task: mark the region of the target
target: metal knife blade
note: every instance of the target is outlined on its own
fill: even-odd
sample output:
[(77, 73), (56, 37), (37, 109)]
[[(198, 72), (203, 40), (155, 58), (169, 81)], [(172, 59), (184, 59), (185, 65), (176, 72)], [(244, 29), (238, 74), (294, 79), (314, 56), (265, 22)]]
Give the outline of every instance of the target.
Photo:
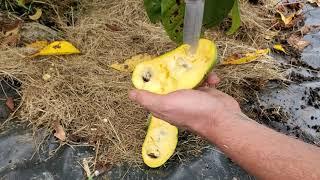
[(185, 0), (186, 4), (185, 15), (184, 19), (183, 40), (185, 44), (189, 44), (191, 46), (190, 51), (191, 53), (195, 53), (197, 49), (201, 33), (202, 23), (203, 19), (204, 9), (205, 0)]

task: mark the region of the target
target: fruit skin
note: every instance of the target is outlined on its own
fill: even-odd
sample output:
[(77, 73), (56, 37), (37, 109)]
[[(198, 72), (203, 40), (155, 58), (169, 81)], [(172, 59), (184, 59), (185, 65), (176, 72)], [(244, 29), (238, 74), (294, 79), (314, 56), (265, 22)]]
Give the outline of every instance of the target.
[[(214, 67), (217, 63), (217, 50), (215, 44), (211, 41), (202, 38), (199, 42), (199, 49), (200, 53), (197, 52), (197, 56), (192, 58), (196, 59), (200, 59), (201, 63), (207, 62), (208, 68), (205, 68), (202, 72), (202, 67), (200, 73), (201, 77), (196, 78), (191, 84), (186, 83), (181, 87), (177, 87), (165, 81), (165, 85), (170, 85), (167, 89), (163, 88), (159, 88), (164, 84), (157, 85), (157, 81), (152, 82), (152, 75), (149, 75), (151, 78), (150, 82), (145, 82), (141, 80), (142, 71), (143, 71), (145, 67), (151, 67), (156, 66), (160, 64), (165, 65), (170, 64), (171, 61), (177, 61), (177, 59), (171, 60), (174, 56), (179, 56), (179, 53), (187, 51), (189, 47), (188, 45), (183, 45), (177, 48), (176, 49), (156, 58), (153, 60), (146, 62), (140, 63), (135, 69), (132, 76), (132, 81), (134, 85), (137, 89), (143, 89), (155, 93), (161, 94), (165, 94), (181, 89), (191, 89), (199, 86)], [(145, 164), (152, 168), (156, 168), (161, 166), (171, 157), (175, 150), (178, 140), (178, 129), (166, 122), (160, 119), (150, 116), (150, 123), (148, 128), (146, 137), (142, 147), (142, 156)], [(145, 86), (144, 87), (145, 83), (156, 83), (156, 86)], [(159, 71), (160, 74), (169, 71), (173, 74), (167, 66), (167, 71)], [(206, 55), (206, 53), (201, 53), (201, 48), (205, 49), (205, 51), (210, 55)], [(191, 64), (194, 67), (193, 71), (198, 70), (196, 64)], [(158, 78), (162, 76), (157, 77), (157, 74), (152, 74)], [(186, 55), (185, 55), (188, 60), (187, 53)], [(153, 73), (158, 71), (154, 70)], [(189, 81), (188, 77), (186, 81)], [(162, 133), (165, 136), (161, 136)]]

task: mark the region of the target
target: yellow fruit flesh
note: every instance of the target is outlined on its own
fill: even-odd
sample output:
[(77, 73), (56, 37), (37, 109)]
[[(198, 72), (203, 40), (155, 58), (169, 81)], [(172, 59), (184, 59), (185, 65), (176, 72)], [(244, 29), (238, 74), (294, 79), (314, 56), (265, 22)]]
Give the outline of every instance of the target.
[(149, 167), (154, 168), (158, 167), (165, 163), (172, 155), (173, 154), (178, 141), (178, 129), (175, 127), (164, 121), (154, 117), (151, 117), (151, 119), (147, 134), (142, 149), (142, 156), (144, 160), (144, 161)]
[(189, 50), (190, 46), (188, 45), (183, 45), (174, 50), (156, 58), (150, 61), (144, 62), (137, 65), (133, 73), (132, 80), (135, 87), (141, 89), (160, 94), (166, 94), (174, 91), (180, 89), (192, 89), (202, 80), (216, 60), (216, 48), (212, 41), (201, 39), (199, 45), (197, 52), (194, 54), (190, 54)]
[[(217, 50), (215, 44), (211, 41), (205, 39), (201, 39), (197, 50), (195, 54), (190, 54), (190, 45), (183, 45), (174, 50), (152, 60), (141, 63), (136, 66), (132, 78), (132, 82), (137, 89), (141, 89), (160, 94), (166, 94), (183, 89), (191, 89), (198, 85), (201, 82), (216, 63), (217, 55)], [(152, 117), (150, 123), (146, 137), (142, 149), (142, 154), (144, 162), (150, 167), (155, 168), (164, 164), (173, 154), (177, 144), (178, 138), (178, 129), (162, 120)]]

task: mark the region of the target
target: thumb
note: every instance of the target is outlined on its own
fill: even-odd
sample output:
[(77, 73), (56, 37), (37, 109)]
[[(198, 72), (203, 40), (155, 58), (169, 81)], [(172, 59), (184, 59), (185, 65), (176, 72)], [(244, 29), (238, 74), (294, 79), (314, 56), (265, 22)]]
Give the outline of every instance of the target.
[(136, 102), (145, 108), (153, 112), (157, 112), (157, 111), (160, 107), (163, 100), (163, 97), (160, 95), (159, 95), (145, 91), (141, 90), (133, 90), (129, 92), (129, 97), (131, 100)]

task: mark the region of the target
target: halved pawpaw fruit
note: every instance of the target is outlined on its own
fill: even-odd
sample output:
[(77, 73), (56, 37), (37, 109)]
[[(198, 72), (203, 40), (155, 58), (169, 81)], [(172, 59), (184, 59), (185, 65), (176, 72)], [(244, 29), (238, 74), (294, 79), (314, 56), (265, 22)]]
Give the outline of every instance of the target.
[[(137, 89), (141, 89), (160, 94), (167, 94), (178, 90), (195, 88), (206, 76), (210, 72), (217, 62), (217, 50), (216, 46), (212, 41), (204, 39), (200, 39), (198, 48), (195, 54), (191, 54), (189, 50), (191, 46), (184, 44), (172, 51), (167, 53), (152, 60), (141, 63), (136, 66), (132, 76), (132, 82)], [(156, 168), (161, 166), (174, 154), (178, 139), (178, 129), (170, 124), (160, 119), (151, 116), (151, 119), (145, 140), (142, 149), (142, 156), (145, 164), (152, 168)]]

